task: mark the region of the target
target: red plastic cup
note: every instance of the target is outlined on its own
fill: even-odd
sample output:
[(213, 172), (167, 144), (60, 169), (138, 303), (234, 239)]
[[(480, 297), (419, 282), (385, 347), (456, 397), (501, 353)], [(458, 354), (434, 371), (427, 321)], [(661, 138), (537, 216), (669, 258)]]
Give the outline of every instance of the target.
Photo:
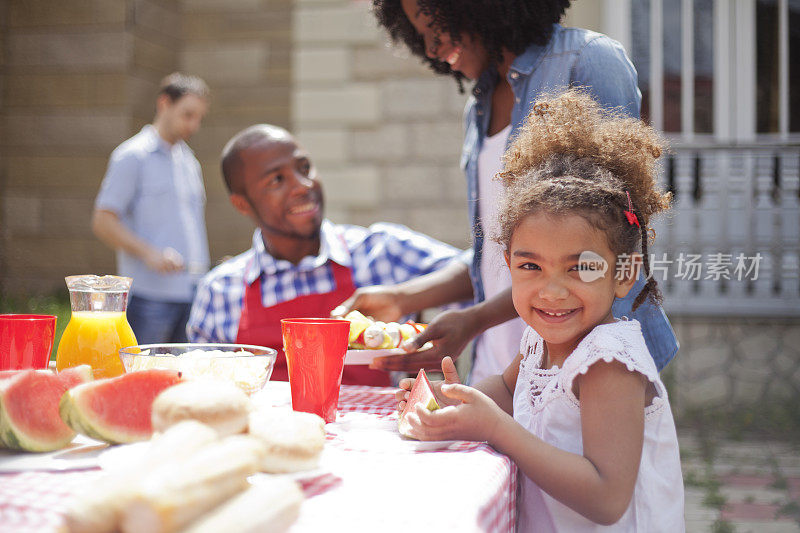
[(2, 314), (0, 318), (0, 370), (10, 370), (34, 368), (39, 369), (47, 369), (53, 345), (56, 321), (56, 316), (52, 315), (18, 314)]
[(335, 422), (344, 362), (349, 339), (350, 322), (346, 320), (315, 318), (281, 319), (284, 348), (288, 368), (293, 410), (314, 413), (320, 416), (327, 422)]

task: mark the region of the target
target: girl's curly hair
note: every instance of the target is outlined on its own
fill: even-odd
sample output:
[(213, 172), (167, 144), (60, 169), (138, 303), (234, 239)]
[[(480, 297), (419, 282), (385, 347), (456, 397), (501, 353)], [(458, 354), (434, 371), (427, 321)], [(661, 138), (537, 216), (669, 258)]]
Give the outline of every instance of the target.
[[(667, 145), (655, 130), (643, 122), (600, 107), (587, 93), (579, 89), (572, 89), (558, 96), (539, 98), (504, 156), (504, 170), (496, 176), (507, 186), (499, 211), (497, 241), (508, 249), (514, 230), (525, 217), (537, 212), (578, 214), (606, 233), (611, 249), (617, 256), (641, 251), (648, 281), (634, 303), (634, 310), (648, 297), (654, 302), (661, 302), (661, 294), (650, 271), (647, 249), (647, 228), (652, 216), (669, 208), (671, 195), (660, 190), (656, 181), (657, 170), (656, 162)], [(629, 207), (628, 194), (640, 227), (629, 223), (624, 213)]]
[[(502, 62), (502, 52), (504, 48), (517, 55), (521, 54), (531, 44), (545, 45), (551, 37), (553, 24), (558, 23), (572, 0), (503, 0), (499, 1), (473, 0), (416, 0), (420, 10), (433, 18), (435, 29), (441, 33), (448, 33), (455, 42), (462, 35), (469, 35), (479, 40), (487, 50), (492, 66)], [(403, 42), (413, 54), (419, 57), (436, 73), (454, 76), (460, 88), (463, 92), (463, 75), (452, 70), (447, 62), (428, 58), (425, 52), (425, 44), (404, 13), (400, 0), (373, 0), (373, 11), (380, 25), (387, 30), (393, 42)]]

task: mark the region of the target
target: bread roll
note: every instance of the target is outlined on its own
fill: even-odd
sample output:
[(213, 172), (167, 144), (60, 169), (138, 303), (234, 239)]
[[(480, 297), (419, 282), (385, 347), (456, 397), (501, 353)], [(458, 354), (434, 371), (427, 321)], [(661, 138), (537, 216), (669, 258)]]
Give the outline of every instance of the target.
[(195, 453), (169, 464), (164, 464), (143, 476), (136, 484), (132, 498), (125, 506), (122, 513), (121, 530), (125, 533), (169, 533), (180, 530), (206, 512), (249, 487), (247, 477), (257, 472), (264, 447), (257, 439), (243, 435), (234, 435), (203, 447)]
[(182, 420), (197, 420), (215, 429), (221, 437), (243, 432), (247, 429), (249, 413), (252, 407), (250, 399), (238, 386), (225, 381), (200, 379), (187, 381), (171, 387), (159, 394), (152, 405), (152, 423), (154, 431), (162, 431)]
[(287, 409), (273, 408), (250, 413), (248, 432), (263, 441), (266, 449), (262, 464), (262, 471), (270, 473), (287, 473), (316, 469), (325, 441), (324, 419), (314, 414), (292, 411)]
[(138, 443), (131, 446), (147, 446), (147, 452), (127, 460), (119, 467), (106, 471), (100, 478), (76, 490), (76, 496), (70, 503), (65, 514), (66, 530), (70, 533), (111, 533), (119, 530), (123, 509), (134, 497), (136, 484), (148, 473), (166, 464), (170, 464), (195, 453), (202, 448), (218, 441), (218, 435), (212, 428), (194, 421), (185, 421), (172, 426), (168, 431), (157, 435), (147, 444)]
[(295, 481), (279, 477), (270, 477), (270, 479), (261, 479), (258, 483), (224, 503), (192, 524), (184, 533), (280, 533), (287, 530), (298, 518), (304, 498), (303, 493)]

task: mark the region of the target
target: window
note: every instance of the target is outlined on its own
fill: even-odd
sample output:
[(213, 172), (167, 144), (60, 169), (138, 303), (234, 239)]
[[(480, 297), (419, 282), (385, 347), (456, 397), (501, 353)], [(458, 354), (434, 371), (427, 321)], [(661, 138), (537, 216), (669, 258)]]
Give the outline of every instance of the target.
[(712, 133), (720, 141), (751, 141), (758, 133), (773, 136), (800, 133), (800, 0), (630, 0), (630, 56), (638, 71), (642, 98), (642, 117), (658, 129), (685, 137)]

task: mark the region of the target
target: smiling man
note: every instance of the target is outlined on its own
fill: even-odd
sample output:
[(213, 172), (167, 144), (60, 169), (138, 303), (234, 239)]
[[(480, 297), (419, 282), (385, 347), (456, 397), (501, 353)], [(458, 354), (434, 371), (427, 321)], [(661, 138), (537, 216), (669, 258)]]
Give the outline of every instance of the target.
[[(282, 351), (280, 318), (327, 317), (335, 307), (350, 296), (356, 288), (381, 284), (394, 285), (452, 265), (461, 269), (458, 249), (396, 224), (376, 223), (368, 228), (333, 223), (323, 217), (324, 200), (321, 182), (309, 155), (285, 129), (262, 124), (249, 127), (233, 137), (222, 151), (222, 172), (232, 205), (257, 225), (250, 249), (213, 269), (200, 283), (187, 326), (188, 337), (193, 342), (235, 342), (268, 346), (280, 350), (272, 379), (288, 380), (288, 375)], [(390, 385), (388, 373), (361, 366), (345, 366), (343, 384)], [(407, 294), (406, 298), (420, 298), (420, 294)], [(422, 284), (416, 288), (423, 294), (426, 287)]]

